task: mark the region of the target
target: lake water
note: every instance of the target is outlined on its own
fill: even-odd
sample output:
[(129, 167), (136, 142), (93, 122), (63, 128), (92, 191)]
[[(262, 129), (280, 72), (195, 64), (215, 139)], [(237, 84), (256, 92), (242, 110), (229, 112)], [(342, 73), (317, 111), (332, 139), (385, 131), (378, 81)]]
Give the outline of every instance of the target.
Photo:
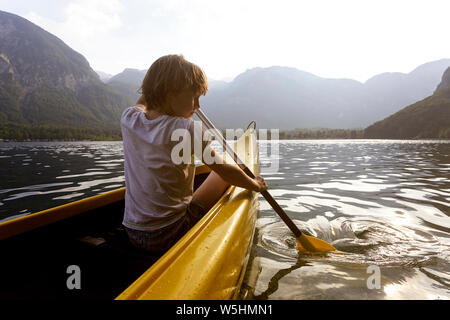
[[(244, 286), (253, 290), (255, 299), (450, 299), (450, 142), (422, 141), (330, 140), (309, 141), (281, 141), (279, 147), (279, 171), (263, 174), (272, 195), (301, 229), (334, 245), (340, 251), (322, 256), (298, 255), (294, 236), (262, 198), (254, 243)], [(13, 143), (0, 143), (0, 220), (9, 219), (84, 198), (124, 186), (123, 167), (123, 151), (121, 142), (33, 142)], [(261, 166), (266, 169), (275, 160), (262, 153)]]
[[(298, 255), (294, 237), (261, 196), (260, 214), (251, 263), (247, 273), (247, 284), (253, 287), (256, 299), (450, 299), (450, 143), (439, 143), (427, 141), (325, 141), (287, 141), (280, 144), (280, 169), (278, 173), (263, 175), (270, 186), (270, 192), (287, 213), (301, 229), (335, 246), (340, 251), (322, 256)], [(261, 158), (262, 167), (269, 164), (271, 160), (267, 156)]]
[(123, 151), (122, 142), (26, 142), (18, 143), (11, 142), (7, 143), (0, 143), (0, 220), (23, 215), (60, 205), (125, 186), (123, 172)]

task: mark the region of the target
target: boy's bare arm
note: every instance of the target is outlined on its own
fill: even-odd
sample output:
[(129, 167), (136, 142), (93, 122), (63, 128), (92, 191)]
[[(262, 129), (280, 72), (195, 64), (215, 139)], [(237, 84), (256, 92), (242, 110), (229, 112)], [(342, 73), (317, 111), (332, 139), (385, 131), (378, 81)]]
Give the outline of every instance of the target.
[[(246, 174), (240, 167), (235, 164), (229, 164), (224, 161), (224, 158), (221, 162), (216, 160), (220, 157), (215, 153), (216, 162), (211, 164), (205, 164), (210, 168), (219, 175), (222, 179), (231, 184), (240, 187), (250, 190), (258, 192), (262, 191), (267, 190), (268, 186), (262, 177), (258, 176), (253, 179)], [(214, 151), (211, 152), (214, 153)]]

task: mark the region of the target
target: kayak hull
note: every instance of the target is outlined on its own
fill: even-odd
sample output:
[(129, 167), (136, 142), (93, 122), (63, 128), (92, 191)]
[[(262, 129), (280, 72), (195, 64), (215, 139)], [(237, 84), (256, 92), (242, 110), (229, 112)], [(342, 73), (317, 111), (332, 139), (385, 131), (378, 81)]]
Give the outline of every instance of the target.
[[(169, 299), (213, 299), (217, 300), (234, 299), (238, 297), (246, 267), (249, 258), (258, 210), (258, 196), (255, 192), (232, 186), (224, 194), (212, 209), (170, 250), (117, 298), (118, 300), (139, 299), (156, 299), (160, 300)], [(247, 133), (236, 144), (235, 149), (247, 166), (257, 174), (259, 173), (259, 164), (258, 153), (255, 135)]]

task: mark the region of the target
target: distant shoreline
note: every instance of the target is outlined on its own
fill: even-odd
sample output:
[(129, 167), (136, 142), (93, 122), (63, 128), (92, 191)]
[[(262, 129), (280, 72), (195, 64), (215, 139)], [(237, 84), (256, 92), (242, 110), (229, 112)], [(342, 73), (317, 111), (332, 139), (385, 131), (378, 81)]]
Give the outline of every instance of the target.
[[(414, 138), (388, 137), (377, 138), (367, 137), (366, 129), (334, 129), (322, 128), (320, 129), (303, 129), (281, 130), (272, 133), (272, 129), (267, 129), (265, 133), (261, 132), (257, 129), (256, 131), (258, 139), (263, 138), (262, 140), (271, 140), (271, 137), (279, 141), (288, 140), (405, 140), (416, 141), (421, 140), (444, 141), (450, 141), (450, 139), (445, 137), (420, 137)], [(45, 138), (34, 138), (31, 136), (40, 136), (39, 132), (30, 133), (27, 138), (21, 137), (13, 137), (16, 135), (11, 135), (6, 138), (0, 138), (0, 142), (59, 142), (77, 142), (122, 141), (120, 132), (114, 132), (111, 136), (107, 133), (99, 134), (92, 133), (84, 134), (74, 134), (70, 137), (49, 137), (52, 135), (47, 133)], [(227, 132), (223, 129), (219, 129), (225, 137)]]
[[(95, 141), (122, 141), (120, 129), (116, 128), (109, 129), (97, 128), (78, 128), (56, 127), (36, 127), (20, 125), (8, 126), (0, 128), (0, 142), (25, 142), (29, 141), (46, 142)], [(368, 132), (367, 128), (363, 129), (359, 128), (351, 129), (337, 129), (325, 128), (303, 129), (299, 128), (286, 130), (258, 128), (256, 131), (258, 139), (260, 138), (271, 140), (271, 138), (282, 140), (348, 140), (357, 139), (400, 140), (450, 140), (449, 134), (438, 134), (434, 135), (429, 132), (423, 134), (416, 132), (413, 137), (404, 134), (405, 137), (400, 137), (394, 132), (392, 137), (387, 137), (390, 133), (382, 131), (377, 134)], [(219, 129), (225, 137), (226, 135), (226, 129)]]

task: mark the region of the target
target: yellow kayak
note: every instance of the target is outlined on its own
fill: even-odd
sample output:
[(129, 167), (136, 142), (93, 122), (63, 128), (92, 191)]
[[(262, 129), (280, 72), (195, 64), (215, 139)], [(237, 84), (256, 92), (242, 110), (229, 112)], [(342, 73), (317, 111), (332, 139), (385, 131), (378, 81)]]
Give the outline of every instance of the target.
[[(257, 193), (231, 186), (209, 212), (162, 257), (154, 257), (133, 247), (128, 242), (121, 226), (123, 214), (125, 187), (103, 194), (0, 223), (0, 250), (2, 257), (0, 268), (0, 299), (33, 298), (116, 299), (120, 300), (151, 299), (238, 299), (250, 253), (258, 208), (258, 198)], [(240, 157), (255, 174), (259, 174), (259, 162), (256, 135), (251, 128), (233, 146)], [(201, 183), (211, 171), (204, 164), (196, 167), (195, 187)], [(72, 285), (78, 281), (77, 286)]]

